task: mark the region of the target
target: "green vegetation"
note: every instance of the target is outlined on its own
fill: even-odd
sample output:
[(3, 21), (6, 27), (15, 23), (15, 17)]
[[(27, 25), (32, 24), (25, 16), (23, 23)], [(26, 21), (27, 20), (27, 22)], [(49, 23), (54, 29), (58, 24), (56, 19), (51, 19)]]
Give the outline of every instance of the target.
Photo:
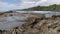
[(60, 11), (60, 5), (53, 4), (55, 5), (45, 6), (39, 6), (26, 9), (22, 9), (25, 11)]

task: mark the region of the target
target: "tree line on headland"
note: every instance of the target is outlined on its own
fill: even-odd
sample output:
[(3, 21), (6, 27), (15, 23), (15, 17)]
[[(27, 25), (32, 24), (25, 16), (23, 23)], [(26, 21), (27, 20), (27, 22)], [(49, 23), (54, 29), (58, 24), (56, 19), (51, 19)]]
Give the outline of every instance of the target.
[(59, 5), (53, 4), (55, 5), (45, 6), (38, 6), (30, 8), (24, 9), (21, 10), (24, 11), (60, 11), (60, 5)]

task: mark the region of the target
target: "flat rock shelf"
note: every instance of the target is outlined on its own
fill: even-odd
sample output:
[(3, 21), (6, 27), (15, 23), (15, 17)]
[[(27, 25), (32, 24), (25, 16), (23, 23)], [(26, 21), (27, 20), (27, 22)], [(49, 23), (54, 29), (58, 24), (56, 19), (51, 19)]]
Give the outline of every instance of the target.
[[(0, 34), (16, 34), (18, 30), (18, 32), (19, 34), (23, 34), (23, 33), (20, 27), (23, 26), (21, 25), (29, 22), (31, 22), (29, 19), (31, 17), (36, 17), (34, 19), (37, 17), (38, 18), (43, 18), (44, 16), (44, 14), (26, 14), (14, 13), (5, 13), (2, 15), (0, 15), (1, 16), (0, 19)], [(33, 20), (34, 21), (33, 19), (32, 22)]]
[[(2, 15), (0, 15), (1, 16), (0, 19), (0, 34), (60, 34), (60, 14), (59, 14), (58, 13), (60, 12), (56, 13), (55, 12), (49, 13), (51, 12), (45, 13), (32, 13), (28, 12), (30, 13), (22, 13), (24, 14), (18, 13), (5, 13)], [(47, 17), (46, 16), (47, 13), (47, 16), (48, 16), (50, 17)], [(57, 14), (58, 14), (57, 16), (56, 14)], [(51, 17), (49, 16), (51, 15)]]

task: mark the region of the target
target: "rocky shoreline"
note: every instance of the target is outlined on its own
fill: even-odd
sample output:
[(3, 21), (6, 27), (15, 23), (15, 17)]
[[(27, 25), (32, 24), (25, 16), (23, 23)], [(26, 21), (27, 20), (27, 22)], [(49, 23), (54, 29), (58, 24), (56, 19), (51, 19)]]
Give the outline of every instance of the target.
[(41, 14), (42, 15), (38, 14), (32, 14), (30, 15), (29, 15), (27, 23), (25, 23), (20, 26), (14, 28), (7, 31), (8, 30), (0, 30), (0, 34), (60, 34), (60, 15), (54, 15), (50, 17), (45, 17), (45, 16)]

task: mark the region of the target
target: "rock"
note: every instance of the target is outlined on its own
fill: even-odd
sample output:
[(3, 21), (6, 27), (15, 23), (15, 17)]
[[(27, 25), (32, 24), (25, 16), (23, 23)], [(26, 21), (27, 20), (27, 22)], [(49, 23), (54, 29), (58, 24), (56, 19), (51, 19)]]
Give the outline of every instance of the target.
[[(55, 18), (53, 19), (53, 17), (47, 17), (47, 19), (46, 18), (44, 18), (41, 20), (42, 19), (34, 18), (34, 21), (33, 20), (30, 20), (34, 22), (31, 23), (31, 22), (27, 23), (27, 26), (25, 26), (26, 24), (24, 25), (24, 27), (22, 26), (23, 27), (22, 29), (24, 31), (25, 34), (60, 34), (60, 29), (59, 28), (60, 28), (60, 18), (57, 19), (57, 18)], [(35, 22), (35, 19), (37, 19)], [(59, 17), (59, 16), (56, 16)], [(37, 21), (38, 20), (38, 21)], [(36, 22), (36, 23), (35, 23)]]
[(4, 33), (9, 34), (60, 34), (60, 16), (56, 15), (58, 16), (46, 17), (42, 14), (41, 15), (39, 14), (29, 14), (29, 16), (26, 14), (24, 14), (28, 16), (25, 16), (28, 18), (26, 23), (25, 23), (20, 26), (14, 28), (8, 31), (0, 30), (0, 33), (6, 34)]

